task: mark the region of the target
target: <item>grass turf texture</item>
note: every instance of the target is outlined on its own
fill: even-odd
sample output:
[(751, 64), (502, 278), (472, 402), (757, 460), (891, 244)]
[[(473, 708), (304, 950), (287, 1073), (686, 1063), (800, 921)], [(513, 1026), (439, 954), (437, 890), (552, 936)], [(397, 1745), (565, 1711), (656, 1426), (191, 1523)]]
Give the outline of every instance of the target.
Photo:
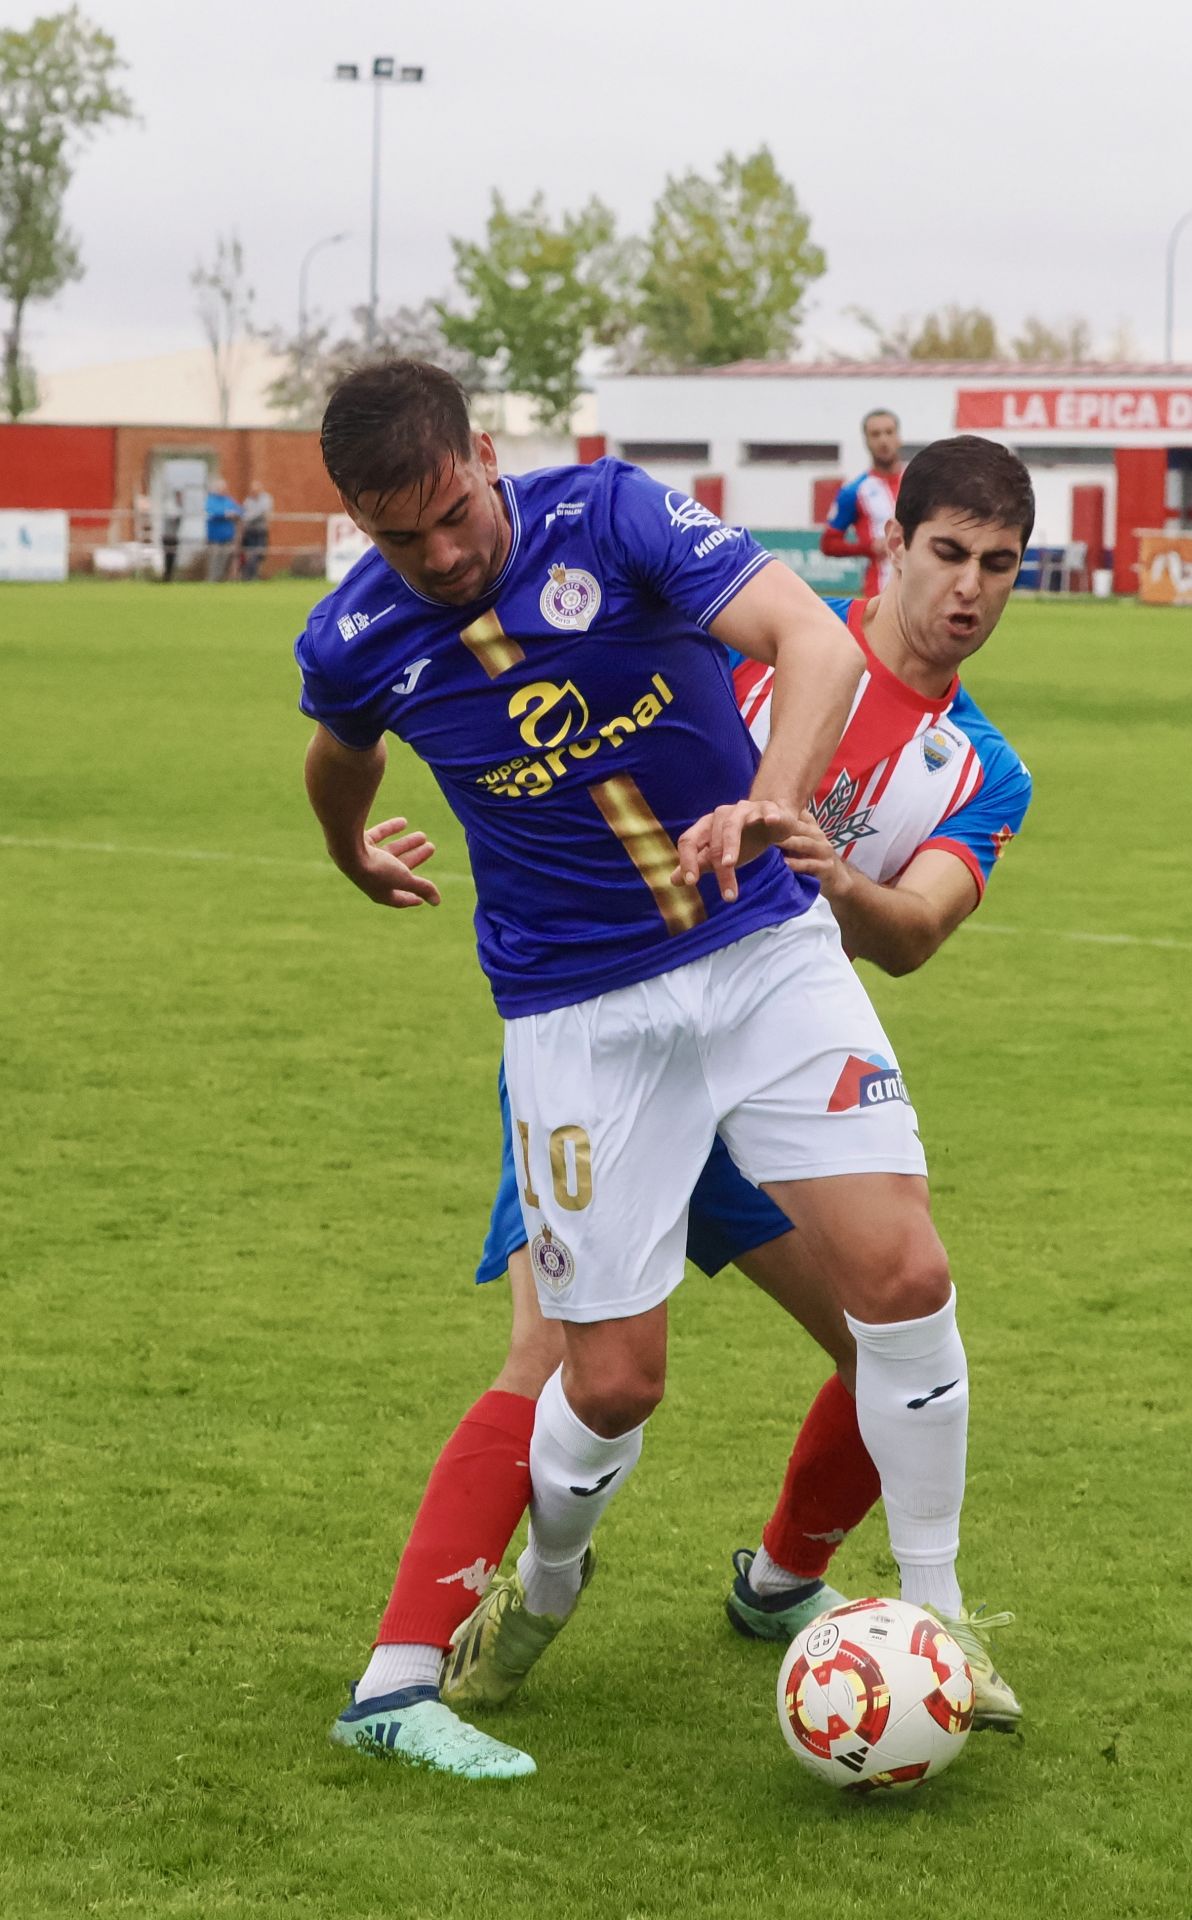
[[(1020, 1614), (1003, 1661), (1028, 1710), (1023, 1739), (976, 1739), (949, 1774), (916, 1795), (873, 1803), (834, 1796), (797, 1769), (773, 1722), (778, 1649), (741, 1643), (721, 1616), (732, 1547), (756, 1543), (798, 1417), (824, 1371), (810, 1344), (737, 1276), (690, 1277), (674, 1302), (670, 1390), (637, 1475), (602, 1527), (602, 1571), (579, 1619), (494, 1730), (537, 1756), (538, 1779), (495, 1790), (410, 1773), (330, 1749), (325, 1732), (360, 1668), (423, 1477), (455, 1417), (486, 1384), (504, 1348), (504, 1290), (469, 1285), (499, 1153), (493, 1087), (500, 1029), (473, 957), (463, 842), (428, 776), (396, 749), (381, 803), (435, 834), (445, 906), (396, 918), (373, 909), (325, 865), (298, 775), (306, 735), (289, 648), (311, 594), (288, 583), (248, 590), (94, 584), (0, 590), (5, 719), (3, 843), (5, 1210), (0, 1482), (3, 1644), (0, 1911), (31, 1920), (50, 1915), (585, 1916), (832, 1914), (834, 1919), (1184, 1913), (1188, 1887), (1187, 1385), (1188, 981), (1192, 909), (1186, 882), (1192, 615), (1096, 605), (1017, 604), (968, 679), (1034, 769), (1035, 810), (976, 919), (920, 977), (869, 981), (898, 1045), (930, 1146), (937, 1214), (954, 1258), (974, 1379), (965, 1587)], [(880, 1513), (839, 1554), (835, 1579), (858, 1595), (894, 1586)]]

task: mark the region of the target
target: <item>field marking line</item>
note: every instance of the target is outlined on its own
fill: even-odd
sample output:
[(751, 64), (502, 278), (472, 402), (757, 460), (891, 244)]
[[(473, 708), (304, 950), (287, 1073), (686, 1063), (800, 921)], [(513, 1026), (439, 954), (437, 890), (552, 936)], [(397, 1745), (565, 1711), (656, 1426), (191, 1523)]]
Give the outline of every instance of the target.
[(969, 930), (997, 936), (1020, 937), (1037, 937), (1085, 944), (1124, 947), (1138, 947), (1186, 952), (1192, 951), (1192, 942), (1165, 937), (1044, 928), (1032, 929), (1018, 928), (977, 920), (970, 920), (961, 924)]
[[(330, 861), (307, 861), (229, 851), (140, 846), (126, 843), (65, 841), (48, 838), (0, 835), (0, 848), (69, 854), (141, 857), (203, 863), (232, 864), (331, 876), (335, 871)], [(1192, 951), (1192, 942), (1166, 937), (1075, 930), (1019, 928), (972, 918), (963, 923), (964, 929), (1002, 937), (1044, 938), (1086, 944), (1186, 952)], [(433, 879), (450, 884), (473, 884), (471, 875), (432, 867)]]
[[(141, 846), (126, 843), (61, 841), (57, 839), (0, 835), (0, 847), (16, 850), (45, 851), (71, 855), (98, 855), (140, 857), (189, 862), (231, 864), (314, 874), (334, 874), (336, 870), (330, 860), (308, 861), (230, 851)], [(471, 884), (471, 875), (436, 869), (433, 876), (436, 881)]]

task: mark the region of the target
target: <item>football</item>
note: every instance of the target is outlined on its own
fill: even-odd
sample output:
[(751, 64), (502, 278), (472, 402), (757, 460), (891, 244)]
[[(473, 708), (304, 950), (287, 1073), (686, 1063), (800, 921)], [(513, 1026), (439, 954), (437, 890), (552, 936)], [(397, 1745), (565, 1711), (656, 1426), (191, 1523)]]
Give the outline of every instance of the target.
[(935, 1617), (903, 1601), (869, 1598), (827, 1612), (802, 1631), (787, 1650), (778, 1679), (777, 1700), (780, 1725), (788, 1744), (805, 1767), (831, 1785), (849, 1791), (906, 1790), (950, 1766), (965, 1744), (973, 1717), (973, 1682), (963, 1652)]

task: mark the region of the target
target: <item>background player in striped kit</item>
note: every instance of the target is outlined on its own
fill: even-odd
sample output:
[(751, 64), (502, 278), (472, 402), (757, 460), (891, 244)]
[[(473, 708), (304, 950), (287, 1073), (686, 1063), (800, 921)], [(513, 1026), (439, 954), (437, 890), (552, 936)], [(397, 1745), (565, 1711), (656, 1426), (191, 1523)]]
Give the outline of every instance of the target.
[[(956, 669), (987, 640), (1005, 605), (1034, 517), (1028, 476), (1018, 459), (993, 443), (965, 437), (928, 447), (912, 463), (893, 538), (895, 583), (878, 601), (830, 602), (860, 646), (866, 666), (841, 744), (788, 853), (795, 865), (818, 879), (852, 952), (898, 974), (919, 967), (977, 905), (989, 874), (1025, 814), (1031, 783), (1017, 756), (957, 682)], [(710, 1274), (732, 1260), (807, 1326), (840, 1366), (814, 1402), (789, 1463), (786, 1482), (758, 1554), (740, 1553), (727, 1611), (735, 1626), (754, 1637), (786, 1641), (837, 1594), (822, 1582), (834, 1546), (875, 1502), (880, 1483), (858, 1429), (851, 1392), (852, 1350), (839, 1310), (801, 1258), (799, 1237), (770, 1201), (742, 1180), (719, 1142), (692, 1199), (689, 1255)], [(517, 1199), (518, 1173), (506, 1115), (506, 1168), (478, 1278), (493, 1279), (509, 1265), (515, 1326), (507, 1365), (445, 1446), (420, 1509), (358, 1698), (391, 1685), (391, 1648), (422, 1640), (444, 1647), (488, 1581), (529, 1498), (528, 1448), (535, 1396), (559, 1360), (558, 1330), (538, 1315)], [(740, 708), (760, 745), (768, 738), (771, 667), (738, 657), (733, 678)], [(458, 1706), (493, 1704), (492, 1677), (470, 1671), (468, 1653), (477, 1633), (462, 1629), (443, 1694)], [(1014, 1725), (1018, 1705), (979, 1645), (984, 1725)]]
[(900, 461), (900, 428), (897, 416), (888, 409), (874, 409), (863, 418), (862, 429), (871, 460), (870, 468), (838, 491), (821, 537), (821, 551), (833, 557), (864, 557), (869, 561), (862, 589), (864, 597), (872, 597), (888, 584), (892, 576), (886, 529), (895, 512), (902, 472)]

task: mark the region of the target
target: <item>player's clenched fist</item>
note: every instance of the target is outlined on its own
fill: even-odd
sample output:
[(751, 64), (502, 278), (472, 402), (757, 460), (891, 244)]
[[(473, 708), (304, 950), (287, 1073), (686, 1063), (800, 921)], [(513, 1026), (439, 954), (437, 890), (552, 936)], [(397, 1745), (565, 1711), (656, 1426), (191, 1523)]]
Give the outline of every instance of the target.
[(405, 832), (408, 822), (398, 816), (368, 828), (363, 836), (364, 848), (362, 864), (347, 876), (377, 904), (398, 908), (440, 904), (440, 894), (432, 881), (418, 876), (415, 870), (433, 856), (436, 848), (423, 832)]
[(798, 826), (797, 812), (774, 801), (745, 800), (729, 805), (723, 805), (693, 823), (677, 842), (678, 863), (672, 875), (672, 883), (695, 884), (702, 873), (714, 873), (722, 898), (729, 903), (737, 898), (735, 869), (753, 859), (770, 846), (788, 839)]

